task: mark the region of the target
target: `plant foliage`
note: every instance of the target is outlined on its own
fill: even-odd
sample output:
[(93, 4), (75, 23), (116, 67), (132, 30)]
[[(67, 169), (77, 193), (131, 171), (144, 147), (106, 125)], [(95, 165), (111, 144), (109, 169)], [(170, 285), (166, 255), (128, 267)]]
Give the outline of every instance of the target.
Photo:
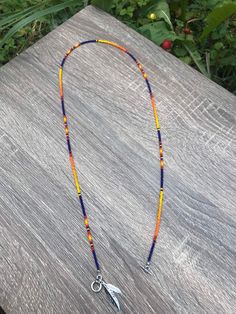
[(16, 0), (2, 0), (0, 4), (0, 63), (3, 64), (61, 23), (87, 5), (92, 4), (109, 13), (148, 38), (158, 45), (162, 45), (163, 41), (169, 40), (173, 43), (169, 51), (184, 62), (192, 66), (209, 78), (220, 84), (232, 92), (236, 94), (236, 60), (234, 56), (236, 49), (236, 4), (234, 0), (86, 0)]

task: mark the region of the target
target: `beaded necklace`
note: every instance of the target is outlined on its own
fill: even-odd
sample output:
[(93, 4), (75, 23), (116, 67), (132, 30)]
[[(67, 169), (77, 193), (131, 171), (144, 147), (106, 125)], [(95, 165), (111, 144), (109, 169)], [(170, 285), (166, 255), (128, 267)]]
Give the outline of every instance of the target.
[(120, 289), (110, 284), (106, 283), (103, 279), (100, 268), (93, 241), (93, 239), (88, 220), (83, 200), (73, 157), (71, 147), (69, 136), (68, 121), (65, 110), (64, 101), (63, 84), (62, 79), (63, 71), (63, 67), (66, 60), (73, 50), (85, 44), (90, 43), (101, 43), (110, 45), (115, 47), (119, 49), (130, 56), (134, 61), (138, 67), (142, 74), (142, 75), (146, 82), (150, 96), (152, 106), (153, 110), (157, 134), (159, 142), (160, 168), (160, 182), (159, 201), (157, 210), (155, 230), (147, 259), (145, 266), (141, 266), (145, 272), (150, 273), (149, 267), (153, 254), (155, 245), (159, 230), (161, 219), (162, 208), (163, 200), (163, 191), (164, 171), (163, 150), (161, 138), (160, 127), (159, 121), (153, 94), (147, 77), (147, 73), (145, 72), (143, 67), (139, 61), (124, 47), (113, 42), (106, 40), (96, 39), (98, 40), (90, 40), (81, 42), (76, 44), (71, 48), (67, 51), (60, 65), (59, 74), (59, 79), (60, 95), (63, 117), (66, 139), (69, 153), (69, 157), (71, 165), (75, 185), (78, 195), (80, 202), (81, 207), (84, 218), (84, 222), (87, 232), (87, 236), (91, 249), (96, 267), (97, 271), (97, 275), (95, 281), (92, 282), (91, 287), (94, 292), (98, 292), (104, 287), (105, 291), (108, 295), (115, 306), (120, 310), (120, 306), (117, 298), (115, 293), (121, 293)]

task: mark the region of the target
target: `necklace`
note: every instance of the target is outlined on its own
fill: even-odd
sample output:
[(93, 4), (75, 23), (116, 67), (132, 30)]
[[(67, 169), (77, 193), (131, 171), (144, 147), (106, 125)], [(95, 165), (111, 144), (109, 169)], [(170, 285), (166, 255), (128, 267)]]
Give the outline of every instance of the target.
[(73, 50), (85, 44), (90, 43), (101, 43), (110, 45), (115, 47), (119, 49), (130, 56), (134, 61), (140, 70), (142, 75), (146, 82), (150, 96), (152, 106), (153, 110), (157, 134), (159, 145), (160, 167), (160, 182), (159, 201), (158, 205), (155, 229), (151, 245), (145, 266), (142, 266), (142, 268), (145, 272), (150, 273), (149, 267), (152, 258), (157, 237), (158, 236), (161, 218), (163, 199), (164, 166), (163, 155), (163, 150), (161, 138), (160, 127), (159, 121), (153, 94), (147, 77), (147, 73), (145, 72), (143, 67), (139, 61), (124, 47), (117, 44), (113, 42), (106, 40), (96, 39), (98, 40), (90, 40), (81, 42), (76, 44), (71, 48), (67, 51), (60, 65), (59, 74), (59, 81), (60, 95), (63, 117), (66, 138), (71, 166), (74, 179), (75, 186), (77, 191), (80, 202), (81, 207), (84, 218), (84, 222), (87, 232), (87, 237), (90, 245), (94, 260), (97, 271), (97, 275), (95, 281), (92, 282), (91, 289), (95, 292), (99, 292), (103, 286), (106, 293), (107, 293), (111, 300), (114, 305), (120, 310), (120, 305), (115, 293), (121, 293), (120, 289), (110, 284), (106, 283), (103, 279), (100, 268), (93, 241), (93, 239), (89, 225), (88, 219), (82, 197), (81, 190), (76, 171), (69, 138), (68, 119), (66, 115), (64, 103), (63, 83), (62, 80), (64, 63)]

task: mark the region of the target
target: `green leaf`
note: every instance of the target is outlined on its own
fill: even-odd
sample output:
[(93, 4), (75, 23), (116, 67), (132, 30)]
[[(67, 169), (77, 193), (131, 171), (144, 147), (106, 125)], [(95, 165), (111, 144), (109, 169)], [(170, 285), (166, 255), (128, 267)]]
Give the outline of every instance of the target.
[(130, 16), (131, 18), (133, 15), (134, 7), (129, 6), (129, 7), (121, 9), (121, 12), (120, 10), (119, 15), (123, 16), (126, 15)]
[(229, 31), (228, 28), (227, 22), (223, 22), (225, 23), (222, 23), (220, 27), (216, 29), (213, 30), (211, 34), (211, 39), (216, 40), (221, 40), (219, 39), (223, 40), (225, 38)]
[(179, 46), (176, 45), (172, 50), (172, 51), (175, 55), (175, 56), (179, 57), (183, 57), (187, 55), (185, 54), (188, 54), (187, 50), (183, 47)]
[(143, 10), (141, 12), (143, 16), (151, 13), (155, 13), (156, 14), (158, 19), (164, 19), (168, 25), (169, 25), (171, 30), (173, 30), (173, 26), (170, 17), (170, 13), (169, 6), (166, 0), (158, 0), (160, 1), (155, 1), (155, 3), (151, 5), (150, 4)]
[(33, 21), (42, 17), (46, 15), (55, 13), (73, 5), (78, 5), (78, 0), (71, 0), (60, 4), (52, 6), (46, 9), (39, 11), (38, 11), (27, 17), (23, 19), (17, 23), (9, 30), (1, 41), (0, 44), (0, 48), (6, 43), (8, 39), (12, 37), (15, 33), (25, 26)]
[(160, 10), (159, 14), (159, 18), (163, 18), (167, 23), (170, 27), (172, 31), (173, 30), (174, 30), (172, 23), (170, 19), (170, 18), (169, 14), (165, 13), (167, 12), (163, 10)]
[(235, 56), (228, 56), (226, 57), (221, 59), (221, 66), (224, 65), (236, 66), (236, 60)]
[(193, 42), (186, 42), (188, 41), (184, 42), (183, 41), (183, 45), (188, 52), (189, 54), (192, 58), (194, 62), (198, 68), (201, 72), (203, 74), (208, 77), (209, 77), (209, 75), (207, 71), (200, 55), (197, 49), (197, 48)]
[(175, 32), (169, 30), (165, 21), (158, 21), (156, 22), (150, 23), (145, 25), (138, 28), (138, 31), (149, 38), (158, 45), (161, 45), (162, 43), (165, 39), (174, 40), (178, 37), (177, 36), (175, 33)]
[(147, 2), (148, 4), (149, 0), (138, 0), (137, 3), (139, 7), (141, 7), (147, 5)]
[(109, 12), (111, 9), (113, 5), (113, 1), (111, 0), (92, 0), (91, 3), (92, 5), (96, 6), (105, 11)]
[(214, 44), (214, 48), (217, 50), (219, 50), (223, 48), (224, 46), (223, 42), (217, 42)]
[(227, 19), (236, 12), (236, 3), (232, 3), (234, 2), (230, 3), (226, 3), (224, 4), (220, 7), (215, 8), (212, 12), (210, 12), (206, 18), (207, 25), (204, 29), (199, 39), (201, 43), (202, 42), (203, 42), (212, 31), (219, 25), (224, 21)]
[(191, 65), (192, 59), (190, 56), (186, 56), (178, 58), (185, 63), (189, 65), (190, 63)]
[(24, 10), (22, 10), (19, 12), (8, 14), (7, 15), (3, 14), (1, 17), (0, 24), (0, 28), (5, 27), (3, 28), (8, 27), (13, 24), (17, 21), (18, 21), (30, 14), (32, 14), (38, 7), (39, 9), (39, 4), (32, 6), (31, 7)]
[(181, 0), (180, 2), (181, 14), (179, 18), (183, 21), (187, 20), (186, 19), (186, 14), (188, 3), (190, 1), (186, 0)]
[(177, 26), (183, 28), (184, 26), (184, 22), (178, 19), (175, 19), (175, 22)]

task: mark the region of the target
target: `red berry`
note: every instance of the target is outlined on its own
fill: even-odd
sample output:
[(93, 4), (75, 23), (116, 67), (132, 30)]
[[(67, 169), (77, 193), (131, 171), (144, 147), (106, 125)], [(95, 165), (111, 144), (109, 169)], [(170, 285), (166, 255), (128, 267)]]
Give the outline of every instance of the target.
[(172, 46), (172, 41), (165, 39), (167, 40), (164, 40), (162, 44), (162, 48), (166, 50), (171, 48)]
[(191, 30), (188, 28), (184, 28), (183, 31), (185, 34), (191, 34)]

